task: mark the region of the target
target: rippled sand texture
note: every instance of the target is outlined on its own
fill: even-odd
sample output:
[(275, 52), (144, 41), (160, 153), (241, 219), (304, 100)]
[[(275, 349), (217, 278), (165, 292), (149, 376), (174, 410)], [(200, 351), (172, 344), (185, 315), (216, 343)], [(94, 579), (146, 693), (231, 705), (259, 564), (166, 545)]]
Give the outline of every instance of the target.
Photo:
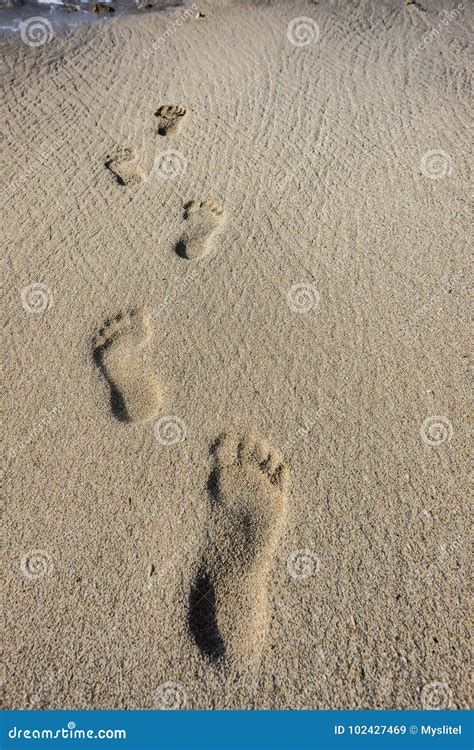
[[(412, 708), (467, 705), (466, 550), (468, 409), (467, 369), (468, 83), (466, 43), (473, 7), (446, 16), (442, 3), (341, 2), (199, 3), (201, 15), (155, 14), (98, 22), (64, 38), (46, 28), (46, 42), (33, 47), (17, 36), (6, 41), (2, 138), (4, 193), (1, 232), (9, 251), (6, 297), (7, 426), (4, 471), (6, 491), (6, 705), (20, 708), (211, 707), (304, 708)], [(214, 446), (223, 433), (232, 449), (228, 465)]]

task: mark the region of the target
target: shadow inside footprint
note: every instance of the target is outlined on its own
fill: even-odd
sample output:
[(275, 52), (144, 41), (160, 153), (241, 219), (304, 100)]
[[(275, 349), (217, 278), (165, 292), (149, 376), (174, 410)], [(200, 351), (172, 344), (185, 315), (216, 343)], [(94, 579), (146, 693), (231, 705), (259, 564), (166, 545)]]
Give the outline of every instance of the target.
[(175, 247), (175, 251), (178, 256), (185, 259), (187, 258), (186, 248), (186, 244), (183, 240), (179, 240), (176, 245)]
[(218, 629), (216, 613), (216, 599), (214, 587), (207, 573), (202, 568), (198, 574), (189, 595), (189, 627), (202, 654), (210, 661), (216, 661), (225, 654), (225, 646)]
[(105, 162), (105, 166), (114, 176), (117, 182), (121, 186), (126, 186), (127, 184), (124, 179), (122, 175), (116, 170), (115, 165), (115, 161), (110, 159)]
[(116, 419), (121, 422), (128, 423), (132, 421), (126, 408), (124, 399), (122, 395), (108, 375), (107, 371), (102, 362), (102, 353), (99, 347), (93, 350), (93, 358), (94, 362), (104, 377), (107, 381), (110, 388), (110, 404), (112, 412)]
[(217, 468), (214, 468), (210, 473), (207, 483), (207, 489), (211, 504), (212, 507), (219, 505), (221, 498), (219, 486), (219, 472)]

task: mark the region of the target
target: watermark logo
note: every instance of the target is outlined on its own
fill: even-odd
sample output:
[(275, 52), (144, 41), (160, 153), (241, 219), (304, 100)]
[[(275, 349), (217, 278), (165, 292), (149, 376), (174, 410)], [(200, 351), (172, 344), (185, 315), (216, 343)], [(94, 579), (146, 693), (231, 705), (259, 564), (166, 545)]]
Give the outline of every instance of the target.
[(453, 695), (448, 683), (435, 681), (428, 684), (424, 685), (421, 691), (421, 703), (424, 710), (446, 710), (451, 708), (453, 700)]
[(170, 682), (159, 685), (156, 689), (154, 695), (154, 703), (156, 709), (163, 710), (182, 710), (187, 708), (188, 704), (188, 695), (182, 683), (176, 683)]
[(296, 580), (304, 580), (317, 574), (320, 567), (320, 560), (310, 549), (300, 549), (292, 552), (288, 555), (287, 562), (287, 570), (290, 577)]
[(157, 154), (154, 161), (154, 170), (160, 179), (165, 180), (173, 180), (185, 172), (187, 167), (187, 161), (181, 152), (173, 149), (168, 149)]
[(450, 154), (442, 150), (432, 150), (425, 153), (422, 157), (420, 163), (420, 167), (423, 175), (430, 179), (441, 179), (451, 174), (452, 168), (452, 158)]
[(22, 306), (28, 313), (40, 314), (45, 312), (53, 306), (53, 295), (51, 289), (42, 283), (35, 283), (21, 289), (20, 294)]
[(157, 421), (154, 428), (155, 437), (158, 443), (162, 445), (171, 445), (182, 442), (185, 440), (187, 433), (187, 428), (183, 420), (176, 416), (165, 416)]
[(453, 432), (453, 428), (451, 423), (444, 415), (436, 415), (425, 419), (420, 429), (420, 434), (423, 442), (430, 446), (435, 447), (451, 440)]
[(51, 574), (53, 569), (53, 562), (49, 553), (43, 550), (34, 549), (23, 556), (20, 563), (20, 569), (25, 576), (31, 580), (35, 580)]
[(320, 36), (320, 32), (318, 24), (311, 17), (297, 17), (290, 21), (287, 28), (287, 38), (293, 46), (300, 47), (304, 47), (317, 42)]
[(53, 28), (50, 22), (44, 17), (39, 16), (37, 17), (32, 17), (20, 24), (20, 35), (23, 42), (29, 46), (34, 47), (38, 47), (50, 42), (53, 37)]
[(320, 295), (315, 285), (311, 283), (296, 283), (298, 284), (293, 284), (287, 293), (287, 304), (291, 311), (299, 314), (306, 313), (319, 304), (320, 300)]

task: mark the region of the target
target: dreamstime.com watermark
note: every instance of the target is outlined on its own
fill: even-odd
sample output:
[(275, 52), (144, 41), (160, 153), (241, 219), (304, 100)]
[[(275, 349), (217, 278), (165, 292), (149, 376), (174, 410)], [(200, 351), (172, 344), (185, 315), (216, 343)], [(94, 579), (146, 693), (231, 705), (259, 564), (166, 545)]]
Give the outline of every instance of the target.
[[(415, 571), (412, 580), (414, 588), (417, 589), (421, 586), (433, 586), (436, 582), (437, 578), (446, 568), (450, 560), (461, 562), (463, 551), (463, 540), (461, 536), (457, 534), (457, 538), (448, 540), (444, 543), (439, 544), (436, 550), (436, 556), (432, 563), (425, 569), (419, 569)], [(459, 580), (459, 573), (454, 574)]]
[(77, 729), (75, 722), (71, 721), (64, 727), (60, 729), (22, 729), (15, 726), (8, 731), (8, 737), (11, 739), (37, 739), (41, 740), (48, 739), (83, 739), (95, 739), (102, 740), (106, 739), (115, 740), (124, 740), (128, 737), (125, 729)]
[(54, 153), (56, 153), (62, 143), (62, 140), (55, 140), (52, 144), (42, 148), (38, 151), (36, 156), (26, 167), (20, 174), (15, 176), (10, 183), (8, 191), (4, 197), (4, 203), (8, 202), (22, 185), (27, 183), (45, 164)]
[(15, 448), (10, 448), (6, 456), (6, 461), (4, 467), (0, 470), (0, 474), (2, 477), (5, 475), (7, 466), (23, 453), (29, 444), (33, 443), (44, 433), (48, 426), (59, 413), (61, 413), (64, 407), (61, 401), (48, 412), (42, 409), (40, 413), (44, 412), (44, 413), (39, 422), (33, 426), (24, 439), (20, 440)]
[(142, 51), (142, 56), (144, 60), (148, 60), (151, 56), (167, 42), (169, 38), (173, 36), (177, 29), (181, 26), (183, 22), (187, 21), (196, 16), (196, 13), (200, 10), (197, 4), (193, 2), (192, 6), (181, 13), (171, 26), (168, 26), (160, 37), (152, 43), (151, 47)]
[(45, 703), (50, 702), (50, 694), (51, 690), (56, 683), (62, 684), (66, 677), (65, 673), (61, 670), (58, 670), (44, 678), (39, 688), (30, 698), (27, 707), (30, 708), (38, 707)]
[(443, 9), (440, 14), (440, 21), (437, 26), (430, 29), (423, 37), (420, 43), (410, 50), (408, 54), (411, 60), (413, 60), (425, 49), (442, 34), (443, 30), (454, 20), (458, 19), (464, 9), (464, 3), (460, 2), (454, 9), (450, 10)]
[(418, 308), (410, 315), (408, 319), (411, 324), (424, 317), (430, 312), (432, 312), (444, 305), (449, 296), (462, 282), (465, 274), (463, 269), (460, 269), (450, 276), (446, 275), (442, 278), (436, 291), (422, 306)]
[(303, 425), (297, 428), (287, 439), (284, 445), (284, 451), (287, 453), (294, 448), (297, 443), (307, 437), (307, 436), (320, 420), (324, 416), (333, 408), (337, 405), (337, 399), (335, 398), (320, 407), (316, 410), (307, 410), (302, 418)]

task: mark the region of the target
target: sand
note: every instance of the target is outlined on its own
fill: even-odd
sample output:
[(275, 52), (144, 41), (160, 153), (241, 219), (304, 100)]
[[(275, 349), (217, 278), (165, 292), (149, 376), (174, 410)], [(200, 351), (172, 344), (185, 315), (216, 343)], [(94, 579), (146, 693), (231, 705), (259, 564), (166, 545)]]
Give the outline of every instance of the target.
[(11, 708), (464, 708), (468, 706), (467, 506), (466, 473), (469, 428), (467, 295), (468, 291), (468, 33), (473, 7), (434, 3), (286, 1), (270, 3), (198, 2), (202, 16), (158, 13), (104, 21), (32, 47), (16, 36), (4, 39), (3, 187), (2, 235), (8, 248), (5, 305), (5, 598), (4, 704)]

